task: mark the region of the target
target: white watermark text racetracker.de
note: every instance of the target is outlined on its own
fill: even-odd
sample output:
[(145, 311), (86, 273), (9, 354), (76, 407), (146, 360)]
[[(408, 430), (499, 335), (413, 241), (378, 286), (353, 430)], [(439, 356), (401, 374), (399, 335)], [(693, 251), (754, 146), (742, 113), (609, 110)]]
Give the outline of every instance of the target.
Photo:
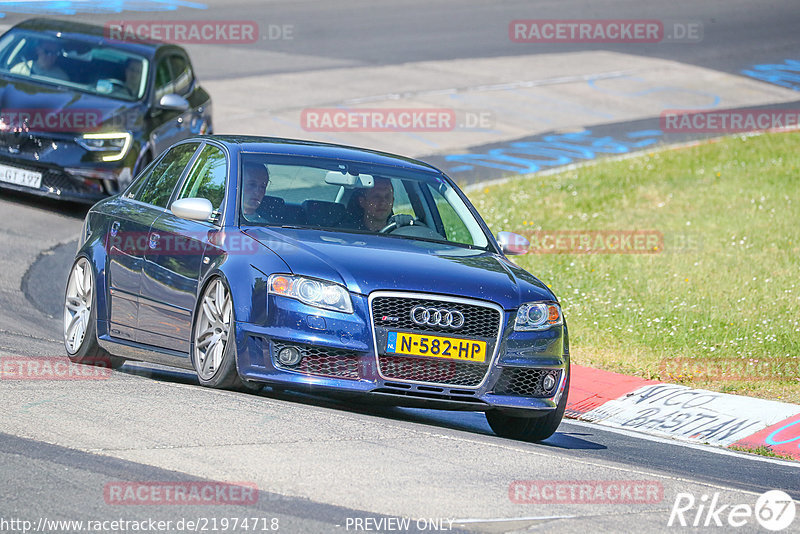
[(152, 518), (132, 519), (115, 518), (111, 519), (52, 519), (41, 517), (36, 520), (0, 517), (0, 532), (28, 534), (32, 532), (45, 533), (70, 532), (103, 533), (121, 533), (126, 532), (143, 533), (212, 532), (280, 532), (280, 519), (276, 517), (253, 516), (247, 517), (234, 517), (196, 516), (198, 517), (165, 520)]

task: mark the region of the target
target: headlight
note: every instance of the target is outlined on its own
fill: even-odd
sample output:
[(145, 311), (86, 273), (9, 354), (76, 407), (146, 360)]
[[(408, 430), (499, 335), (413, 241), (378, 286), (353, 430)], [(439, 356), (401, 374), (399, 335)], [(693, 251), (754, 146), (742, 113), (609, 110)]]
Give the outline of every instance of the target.
[(274, 274), (268, 278), (268, 293), (296, 299), (311, 306), (352, 314), (353, 310), (350, 295), (347, 289), (335, 283), (297, 276)]
[(92, 133), (84, 134), (77, 140), (80, 145), (87, 150), (93, 152), (105, 152), (105, 154), (101, 154), (102, 161), (117, 161), (122, 159), (126, 155), (131, 144), (132, 137), (130, 133), (126, 132), (120, 132), (116, 133)]
[(532, 303), (526, 303), (519, 307), (516, 318), (514, 329), (517, 331), (536, 331), (545, 330), (551, 327), (563, 324), (563, 319), (560, 308), (557, 304), (547, 303), (536, 302)]

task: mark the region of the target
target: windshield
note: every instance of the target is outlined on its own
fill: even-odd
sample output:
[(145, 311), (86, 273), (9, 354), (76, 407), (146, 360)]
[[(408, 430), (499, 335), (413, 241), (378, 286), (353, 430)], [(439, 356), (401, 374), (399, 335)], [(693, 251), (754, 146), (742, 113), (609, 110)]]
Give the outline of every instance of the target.
[(244, 154), (241, 161), (240, 224), (303, 227), (347, 232), (381, 234), (390, 237), (440, 242), (483, 249), (488, 247), (488, 240), (480, 224), (454, 188), (440, 175), (381, 166), (374, 166), (331, 160)]
[(50, 84), (68, 87), (83, 92), (132, 101), (141, 99), (145, 94), (149, 63), (144, 57), (119, 49), (46, 34), (19, 30), (15, 30), (4, 35), (0, 40), (0, 73), (14, 75)]

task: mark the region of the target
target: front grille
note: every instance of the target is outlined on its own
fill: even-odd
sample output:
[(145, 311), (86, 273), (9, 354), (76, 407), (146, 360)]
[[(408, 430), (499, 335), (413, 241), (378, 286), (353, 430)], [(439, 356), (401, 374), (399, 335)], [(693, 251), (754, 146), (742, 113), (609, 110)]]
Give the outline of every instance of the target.
[(46, 188), (52, 188), (60, 191), (81, 192), (86, 192), (91, 190), (81, 182), (65, 173), (54, 170), (45, 170), (42, 174), (42, 186)]
[(11, 130), (0, 131), (0, 147), (5, 147), (10, 151), (16, 153), (38, 153), (55, 141), (51, 138), (41, 134), (24, 131), (20, 132)]
[[(500, 395), (535, 397), (551, 397), (555, 392), (560, 381), (562, 371), (554, 369), (542, 369), (504, 368), (494, 388), (493, 393)], [(555, 385), (550, 391), (545, 391), (542, 386), (542, 379), (549, 374), (555, 378)]]
[[(350, 351), (310, 345), (287, 344), (278, 342), (273, 342), (273, 362), (276, 368), (297, 372), (310, 375), (354, 379), (359, 379), (359, 361), (358, 354)], [(292, 346), (300, 350), (303, 357), (297, 365), (291, 367), (282, 365), (277, 358), (277, 353), (283, 348)]]
[(92, 189), (84, 184), (80, 179), (75, 178), (60, 170), (41, 166), (33, 165), (21, 160), (8, 160), (4, 158), (0, 160), (0, 164), (7, 165), (31, 171), (38, 172), (42, 174), (41, 188), (45, 190), (53, 190), (61, 192), (71, 192), (81, 194), (91, 194), (100, 195), (101, 191)]
[(381, 374), (388, 378), (420, 382), (455, 385), (460, 386), (478, 386), (483, 379), (489, 366), (451, 361), (387, 355), (382, 355), (379, 359)]
[[(373, 316), (377, 326), (389, 327), (393, 329), (420, 330), (422, 327), (411, 320), (411, 310), (418, 305), (437, 308), (445, 308), (463, 313), (464, 319), (464, 326), (458, 329), (438, 326), (427, 326), (423, 329), (428, 333), (457, 334), (464, 337), (496, 339), (499, 327), (500, 315), (495, 309), (483, 306), (446, 301), (415, 298), (377, 297), (372, 302)], [(397, 321), (391, 319), (396, 317)], [(387, 320), (383, 321), (384, 316)]]
[[(449, 300), (445, 297), (438, 299), (416, 296), (379, 295), (370, 300), (377, 347), (377, 358), (381, 376), (385, 379), (450, 386), (477, 387), (482, 383), (488, 372), (495, 351), (501, 324), (502, 315), (499, 309), (483, 304)], [(486, 360), (480, 363), (475, 363), (446, 359), (400, 355), (386, 352), (388, 332), (406, 332), (484, 341), (487, 343)], [(411, 320), (411, 310), (417, 306), (461, 312), (465, 321), (461, 328), (442, 326), (420, 325)]]

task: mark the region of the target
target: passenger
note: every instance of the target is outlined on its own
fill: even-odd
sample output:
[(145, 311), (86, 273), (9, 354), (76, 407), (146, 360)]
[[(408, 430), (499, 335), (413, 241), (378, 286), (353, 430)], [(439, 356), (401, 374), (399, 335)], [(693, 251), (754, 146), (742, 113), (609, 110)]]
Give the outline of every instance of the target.
[(358, 230), (378, 232), (389, 224), (389, 219), (393, 215), (394, 191), (391, 180), (387, 178), (375, 177), (373, 187), (357, 190), (349, 203), (349, 209), (351, 217), (351, 228)]
[(249, 162), (244, 164), (243, 177), (241, 181), (242, 187), (241, 212), (247, 220), (251, 222), (263, 222), (261, 217), (257, 212), (265, 196), (267, 187), (270, 181), (268, 169), (264, 164)]
[(126, 61), (125, 68), (125, 84), (126, 88), (133, 97), (139, 97), (140, 89), (143, 67), (141, 61), (133, 58), (131, 58)]
[(67, 80), (68, 78), (65, 72), (56, 64), (60, 49), (59, 44), (52, 40), (42, 40), (37, 45), (35, 49), (37, 56), (36, 60), (29, 60), (20, 63), (11, 68), (10, 72), (16, 74), (20, 74), (29, 76), (34, 75)]

